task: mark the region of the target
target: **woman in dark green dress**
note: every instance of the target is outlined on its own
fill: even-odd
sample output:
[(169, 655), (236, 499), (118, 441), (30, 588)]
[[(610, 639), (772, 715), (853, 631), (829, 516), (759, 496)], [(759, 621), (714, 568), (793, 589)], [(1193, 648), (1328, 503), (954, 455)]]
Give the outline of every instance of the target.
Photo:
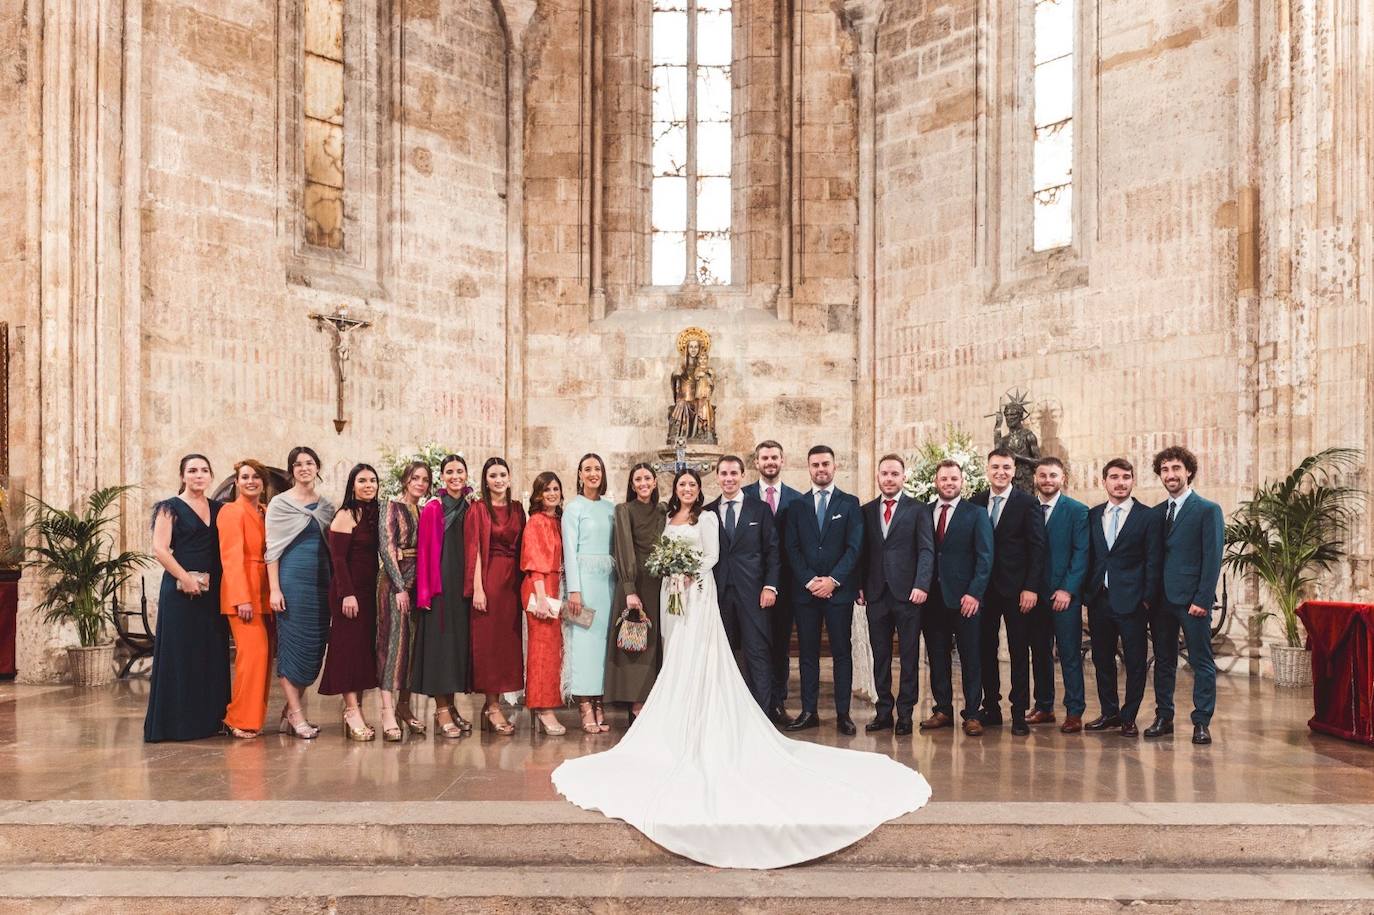
[[(662, 645), (660, 621), (660, 578), (645, 571), (644, 563), (663, 532), (666, 518), (659, 497), (656, 474), (648, 463), (638, 463), (631, 469), (626, 500), (615, 507), (612, 551), (615, 564), (616, 585), (612, 603), (612, 622), (608, 634), (605, 699), (610, 702), (631, 703), (630, 720), (638, 713), (653, 686), (662, 662)], [(648, 646), (643, 652), (627, 652), (617, 645), (620, 616), (628, 608), (632, 619), (641, 614), (650, 621)]]
[(216, 518), (221, 504), (206, 497), (213, 478), (210, 463), (203, 455), (191, 454), (180, 459), (182, 487), (177, 496), (158, 503), (153, 511), (153, 551), (164, 570), (159, 595), (155, 648), (143, 735), (146, 742), (199, 739), (220, 734), (230, 692), (228, 625), (218, 606), (221, 569)]
[(468, 467), (460, 455), (449, 454), (441, 461), (441, 494), (422, 509), (419, 522), (416, 581), (418, 612), (412, 622), (415, 631), (410, 682), (410, 691), (435, 697), (435, 730), (444, 737), (457, 738), (471, 731), (471, 724), (459, 715), (453, 703), (453, 694), (471, 692), (470, 603), (463, 595), (465, 570), (464, 520), (469, 507)]

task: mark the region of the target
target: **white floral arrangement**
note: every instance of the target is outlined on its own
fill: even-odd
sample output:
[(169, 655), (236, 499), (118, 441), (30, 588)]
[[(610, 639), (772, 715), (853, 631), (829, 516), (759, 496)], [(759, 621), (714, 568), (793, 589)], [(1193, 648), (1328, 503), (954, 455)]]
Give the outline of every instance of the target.
[(974, 444), (972, 435), (951, 424), (946, 427), (944, 440), (926, 442), (908, 461), (904, 489), (908, 495), (922, 502), (929, 502), (936, 497), (935, 475), (938, 464), (945, 460), (954, 460), (963, 471), (964, 483), (961, 495), (966, 498), (988, 486), (984, 456)]

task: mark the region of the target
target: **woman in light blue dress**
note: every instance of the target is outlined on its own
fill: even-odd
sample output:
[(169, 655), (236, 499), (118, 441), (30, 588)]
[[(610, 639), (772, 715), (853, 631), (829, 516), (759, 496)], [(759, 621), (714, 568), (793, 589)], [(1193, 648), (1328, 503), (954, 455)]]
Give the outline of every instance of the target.
[[(606, 496), (606, 475), (604, 463), (599, 455), (590, 452), (579, 461), (577, 495), (564, 507), (562, 530), (567, 598), (565, 618), (565, 668), (570, 692), (578, 701), (584, 732), (593, 733), (608, 731), (602, 706), (604, 690), (606, 649), (614, 585), (614, 567), (611, 551), (615, 507)], [(591, 613), (589, 626), (579, 621)]]

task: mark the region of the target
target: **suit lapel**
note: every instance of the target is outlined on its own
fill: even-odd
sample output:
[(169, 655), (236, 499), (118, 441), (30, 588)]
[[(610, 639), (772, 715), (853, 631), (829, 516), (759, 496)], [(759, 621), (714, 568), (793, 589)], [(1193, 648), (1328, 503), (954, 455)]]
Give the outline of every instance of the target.
[[(1114, 552), (1116, 548), (1131, 531), (1132, 533), (1137, 525), (1145, 523), (1140, 512), (1148, 510), (1140, 503), (1132, 498), (1131, 508), (1117, 535), (1116, 539), (1109, 549), (1109, 553)], [(1103, 536), (1105, 541), (1105, 532)]]
[[(1178, 530), (1182, 520), (1191, 514), (1199, 497), (1197, 493), (1193, 490), (1177, 510), (1173, 522), (1169, 529), (1169, 537), (1172, 538), (1174, 532)], [(1167, 516), (1167, 501), (1164, 508)]]
[[(888, 527), (889, 534), (898, 522), (903, 519), (908, 512), (914, 509), (917, 504), (915, 500), (905, 496), (905, 494), (899, 493), (894, 509), (893, 516)], [(885, 543), (888, 538), (884, 536)]]

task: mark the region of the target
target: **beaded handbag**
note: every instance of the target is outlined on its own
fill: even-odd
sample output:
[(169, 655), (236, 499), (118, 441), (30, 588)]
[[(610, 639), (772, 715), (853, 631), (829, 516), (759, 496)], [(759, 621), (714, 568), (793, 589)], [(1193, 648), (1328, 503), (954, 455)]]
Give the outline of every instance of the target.
[(622, 613), (618, 622), (617, 641), (617, 647), (627, 652), (636, 653), (645, 651), (648, 646), (649, 631), (651, 626), (650, 621), (642, 613), (638, 613), (638, 619), (630, 619), (630, 611), (628, 607)]

